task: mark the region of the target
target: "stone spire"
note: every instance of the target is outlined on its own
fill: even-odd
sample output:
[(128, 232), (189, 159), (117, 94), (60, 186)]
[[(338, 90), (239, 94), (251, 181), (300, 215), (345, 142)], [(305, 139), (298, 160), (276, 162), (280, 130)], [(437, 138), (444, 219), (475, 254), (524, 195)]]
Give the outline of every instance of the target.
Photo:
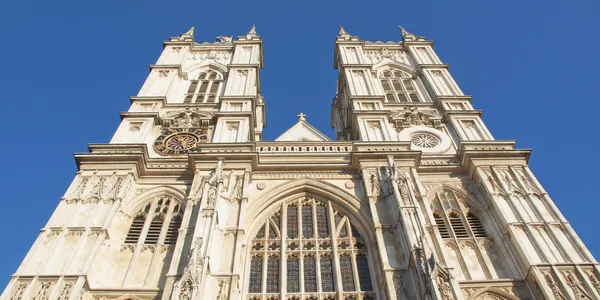
[(180, 36), (171, 38), (171, 41), (193, 41), (194, 39), (194, 34), (195, 28), (193, 25), (189, 30), (181, 34)]
[(245, 35), (252, 35), (256, 36), (257, 35), (256, 30), (255, 24), (254, 26), (253, 24), (251, 30)]

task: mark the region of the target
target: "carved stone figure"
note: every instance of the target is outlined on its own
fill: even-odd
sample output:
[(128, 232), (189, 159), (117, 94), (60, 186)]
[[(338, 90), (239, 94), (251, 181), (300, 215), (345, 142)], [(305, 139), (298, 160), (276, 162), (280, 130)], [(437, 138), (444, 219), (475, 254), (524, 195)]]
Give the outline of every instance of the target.
[(370, 176), (371, 187), (371, 191), (374, 198), (377, 199), (379, 198), (381, 191), (380, 183), (376, 173), (372, 173)]
[(434, 110), (420, 110), (416, 107), (406, 107), (402, 110), (392, 111), (389, 116), (390, 120), (395, 126), (397, 131), (413, 126), (418, 126), (422, 125), (432, 127), (437, 129), (441, 129), (441, 118), (438, 113)]
[(446, 274), (440, 270), (438, 270), (438, 274), (436, 278), (436, 280), (441, 297), (445, 300), (453, 300), (454, 298), (453, 294), (452, 293), (452, 289), (450, 285), (449, 274)]
[(408, 178), (405, 177), (400, 170), (396, 170), (396, 181), (398, 185), (401, 198), (404, 205), (409, 205), (410, 203), (410, 197), (409, 192), (410, 194), (408, 183)]

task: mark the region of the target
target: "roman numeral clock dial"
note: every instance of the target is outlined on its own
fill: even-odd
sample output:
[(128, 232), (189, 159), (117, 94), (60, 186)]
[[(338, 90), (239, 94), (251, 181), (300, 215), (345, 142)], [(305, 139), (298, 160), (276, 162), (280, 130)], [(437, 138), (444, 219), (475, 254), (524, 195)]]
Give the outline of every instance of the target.
[(154, 143), (154, 150), (159, 154), (164, 156), (171, 155), (183, 155), (199, 151), (199, 145), (207, 142), (207, 131), (202, 129), (186, 128), (177, 128), (173, 129), (164, 129)]

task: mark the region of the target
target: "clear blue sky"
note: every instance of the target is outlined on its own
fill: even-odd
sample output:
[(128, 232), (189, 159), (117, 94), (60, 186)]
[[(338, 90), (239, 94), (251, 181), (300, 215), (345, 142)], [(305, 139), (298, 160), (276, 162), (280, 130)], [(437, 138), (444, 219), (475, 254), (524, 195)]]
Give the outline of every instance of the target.
[(600, 63), (599, 59), (600, 1), (431, 1), (237, 1), (51, 1), (5, 1), (0, 8), (0, 25), (2, 69), (0, 73), (2, 107), (0, 153), (0, 211), (0, 234), (3, 242), (0, 259), (0, 290), (4, 288), (54, 209), (76, 172), (73, 153), (87, 151), (87, 143), (107, 143), (120, 122), (119, 112), (128, 110), (129, 96), (136, 95), (148, 73), (148, 65), (154, 63), (162, 50), (161, 42), (196, 26), (196, 41), (210, 41), (217, 35), (237, 36), (245, 34), (254, 23), (264, 42), (265, 67), (261, 74), (262, 93), (267, 103), (267, 126), (264, 139), (273, 139), (296, 122), (296, 114), (302, 111), (308, 115), (308, 121), (331, 137), (330, 108), (335, 91), (336, 72), (333, 68), (333, 42), (341, 23), (352, 34), (366, 40), (399, 41), (398, 25), (435, 41), (435, 48), (442, 61), (451, 65), (451, 73), (466, 94), (473, 95), (473, 106), (484, 111), (483, 119), (496, 139), (515, 139), (519, 148), (533, 148), (530, 166), (575, 230), (595, 255), (600, 258), (600, 241), (596, 222), (600, 206), (596, 190), (590, 188), (598, 185), (599, 156), (598, 93)]

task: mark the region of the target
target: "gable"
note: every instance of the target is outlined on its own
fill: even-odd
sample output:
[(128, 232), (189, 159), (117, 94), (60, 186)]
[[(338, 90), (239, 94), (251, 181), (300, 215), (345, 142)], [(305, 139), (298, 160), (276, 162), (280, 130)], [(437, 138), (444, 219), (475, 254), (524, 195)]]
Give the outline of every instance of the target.
[(332, 141), (326, 135), (322, 133), (304, 120), (299, 120), (295, 125), (290, 128), (277, 138), (275, 141)]

